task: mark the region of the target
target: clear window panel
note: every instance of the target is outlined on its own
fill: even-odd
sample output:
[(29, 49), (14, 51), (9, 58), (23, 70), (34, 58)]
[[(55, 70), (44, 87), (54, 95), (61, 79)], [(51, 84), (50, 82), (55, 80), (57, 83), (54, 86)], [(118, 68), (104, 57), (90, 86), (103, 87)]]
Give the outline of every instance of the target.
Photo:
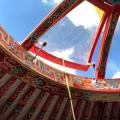
[(73, 10), (69, 13), (61, 20), (55, 25), (39, 39), (39, 43), (41, 41), (48, 41), (48, 44), (45, 49), (48, 52), (58, 57), (62, 58), (62, 57), (66, 60), (68, 60), (74, 62), (85, 64), (87, 62), (88, 56), (91, 46), (92, 42), (92, 38), (94, 37), (96, 31), (104, 12), (90, 3), (86, 1), (84, 1)]

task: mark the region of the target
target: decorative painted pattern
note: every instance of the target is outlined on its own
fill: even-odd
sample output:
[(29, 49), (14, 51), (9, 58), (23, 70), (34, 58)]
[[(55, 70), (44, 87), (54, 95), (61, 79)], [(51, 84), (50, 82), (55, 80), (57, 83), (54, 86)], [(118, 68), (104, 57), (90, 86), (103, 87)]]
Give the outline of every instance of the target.
[(67, 116), (68, 116), (68, 112), (71, 110), (70, 107), (70, 101), (68, 100), (66, 104), (63, 112), (60, 119), (62, 120), (66, 120)]
[(4, 85), (0, 88), (0, 97), (2, 97), (10, 87), (15, 81), (17, 79), (15, 77), (11, 77), (13, 78), (9, 78), (11, 79)]
[(40, 91), (40, 94), (35, 101), (32, 106), (27, 113), (25, 117), (25, 120), (30, 120), (30, 118), (31, 118), (33, 113), (34, 113), (38, 106), (41, 101), (41, 100), (45, 93), (43, 90), (41, 93)]
[(90, 107), (90, 101), (87, 101), (85, 107), (83, 111), (83, 116), (82, 114), (81, 120), (87, 120), (89, 115)]
[(3, 114), (4, 113), (8, 110), (11, 105), (13, 101), (14, 100), (9, 99), (6, 103), (1, 106), (0, 111), (0, 118)]
[(19, 115), (22, 110), (22, 109), (25, 105), (30, 97), (34, 91), (34, 89), (32, 88), (23, 96), (22, 100), (21, 98), (17, 105), (12, 112), (13, 112), (13, 114), (10, 119), (14, 119), (12, 118), (16, 119), (18, 115)]
[(75, 116), (77, 119), (81, 108), (82, 100), (78, 100), (77, 103), (77, 104), (74, 110), (75, 112)]
[[(1, 27), (0, 32), (2, 40), (1, 38), (0, 41), (0, 65), (1, 75), (2, 77), (5, 73), (9, 73), (16, 78), (17, 78), (44, 91), (45, 92), (51, 92), (52, 95), (57, 95), (68, 96), (67, 90), (65, 86), (61, 86), (63, 85), (61, 84), (66, 85), (64, 77), (64, 73), (49, 66), (37, 59), (37, 62), (35, 63), (31, 61), (30, 62), (31, 55), (26, 51), (19, 47), (19, 45), (15, 42), (13, 40), (7, 33), (3, 32), (2, 33), (3, 29)], [(82, 77), (69, 74), (67, 74), (69, 81), (70, 86), (73, 87), (71, 90), (72, 96), (74, 98), (80, 99), (79, 98), (87, 100), (96, 100), (94, 101), (101, 100), (105, 100), (109, 101), (110, 100), (114, 101), (116, 100), (120, 101), (120, 97), (119, 93), (120, 89), (120, 79), (115, 80), (110, 79), (106, 80), (102, 79), (100, 80), (96, 80), (89, 78)], [(15, 47), (10, 47), (12, 45)], [(34, 74), (32, 71), (32, 70), (35, 72)], [(96, 91), (101, 91), (100, 93)], [(75, 88), (79, 88), (76, 90)], [(111, 92), (113, 93), (107, 93), (109, 92)], [(112, 92), (116, 92), (117, 93), (114, 93)], [(7, 54), (5, 53), (6, 51), (7, 53)], [(30, 58), (28, 56), (29, 54)], [(80, 90), (78, 90), (78, 89), (82, 89)], [(85, 91), (88, 90), (90, 91)]]
[[(112, 3), (113, 5), (118, 4), (120, 4), (120, 0), (104, 0), (106, 2)], [(102, 0), (100, 0), (102, 1), (104, 1)]]
[(117, 22), (118, 22), (119, 14), (120, 13), (115, 12), (115, 9), (113, 9), (113, 13), (111, 13), (106, 24), (106, 27), (108, 27), (104, 30), (103, 41), (104, 39), (103, 44), (101, 47), (102, 48), (100, 53), (99, 58), (100, 62), (99, 60), (97, 68), (98, 74), (97, 72), (97, 77), (102, 78), (104, 78), (105, 74), (106, 65), (109, 51), (112, 40), (112, 38), (114, 34)]
[[(1, 110), (0, 111), (2, 111), (0, 114), (2, 115), (3, 112), (4, 114), (5, 110), (6, 112), (9, 107), (17, 97), (23, 88), (23, 86), (26, 84), (23, 83), (21, 84), (20, 84), (16, 90), (12, 95), (11, 97), (10, 95), (10, 97), (5, 104), (2, 105), (2, 107), (0, 107)], [(8, 87), (8, 85), (9, 83), (7, 83), (5, 84), (6, 88), (10, 89)], [(0, 89), (1, 91), (3, 90), (1, 89)], [(5, 92), (5, 90), (3, 91)], [(5, 94), (4, 92), (4, 94), (2, 96)], [(10, 80), (9, 79), (9, 81), (10, 81)], [(1, 96), (0, 95), (0, 97), (1, 97)]]
[[(82, 96), (78, 99), (72, 98), (78, 101), (77, 102), (74, 108), (76, 119), (89, 120), (98, 120), (99, 117), (101, 120), (104, 119), (118, 120), (120, 116), (119, 114), (120, 106), (120, 101), (118, 102), (107, 102), (107, 100), (108, 99), (104, 98), (104, 101), (100, 98), (99, 93), (95, 92), (97, 93), (92, 94), (93, 92), (90, 94), (89, 90), (88, 92), (84, 91), (83, 93), (81, 90), (81, 94), (83, 94), (83, 98)], [(50, 120), (58, 120), (57, 116), (59, 113), (62, 106), (63, 108), (60, 115), (59, 120), (69, 120), (69, 115), (71, 115), (71, 119), (72, 119), (72, 115), (70, 113), (71, 109), (70, 108), (70, 102), (68, 98), (68, 96), (63, 96), (59, 95), (58, 97), (59, 97), (55, 103), (54, 100), (56, 99), (54, 99), (56, 95), (49, 93), (49, 95), (45, 101), (44, 104), (42, 101), (43, 97), (49, 92), (44, 92), (44, 90), (40, 90), (37, 92), (40, 92), (39, 96), (32, 102), (34, 102), (30, 108), (25, 111), (25, 115), (22, 120), (30, 120), (37, 109), (42, 102), (43, 104), (37, 115), (36, 113), (36, 118), (33, 120), (43, 120), (41, 119)], [(16, 100), (18, 98), (15, 96), (19, 96), (19, 93), (20, 95), (23, 88), (24, 90), (24, 86), (28, 86), (27, 83), (22, 82), (18, 87), (14, 93), (13, 91), (12, 97), (11, 95), (5, 103), (4, 103), (0, 109), (0, 119), (3, 120), (15, 120), (19, 115), (20, 117), (20, 113), (24, 111), (25, 109), (24, 108), (26, 104), (30, 103), (31, 97), (33, 94), (35, 89), (33, 86), (29, 86), (29, 88), (27, 92), (23, 93), (24, 95), (16, 104), (11, 112), (8, 117), (4, 118), (4, 117), (11, 107)], [(48, 112), (51, 107), (51, 105), (54, 101), (54, 105), (53, 108), (50, 112), (50, 113)], [(89, 95), (90, 96), (92, 96), (96, 97), (96, 103), (95, 101), (94, 103), (95, 99), (90, 99)], [(64, 105), (62, 104), (66, 98), (66, 100), (67, 100)], [(44, 118), (48, 115), (50, 117), (47, 119)], [(102, 96), (107, 93), (102, 93), (101, 97)], [(92, 103), (93, 104), (95, 103), (95, 105), (91, 107)], [(7, 89), (9, 91), (11, 87)], [(112, 95), (111, 97), (115, 98), (113, 97), (116, 97)], [(75, 91), (77, 94), (77, 92), (78, 90)], [(8, 80), (11, 81), (11, 79)], [(4, 85), (7, 86), (7, 84)], [(71, 91), (74, 92), (74, 91), (74, 90)], [(104, 96), (105, 97), (106, 97), (106, 95)], [(85, 103), (84, 105), (82, 104)], [(86, 93), (86, 97), (85, 95)]]
[(58, 101), (57, 101), (55, 106), (53, 110), (53, 112), (51, 112), (51, 114), (49, 118), (51, 120), (55, 120), (59, 111), (64, 98), (65, 97), (59, 97)]
[(22, 90), (24, 88), (25, 84), (23, 81), (17, 88), (10, 98), (10, 99), (15, 100), (18, 96)]
[(38, 119), (43, 119), (44, 115), (47, 111), (49, 108), (49, 106), (54, 96), (53, 95), (49, 95), (48, 99), (47, 100), (42, 108), (42, 109), (39, 114), (37, 118)]

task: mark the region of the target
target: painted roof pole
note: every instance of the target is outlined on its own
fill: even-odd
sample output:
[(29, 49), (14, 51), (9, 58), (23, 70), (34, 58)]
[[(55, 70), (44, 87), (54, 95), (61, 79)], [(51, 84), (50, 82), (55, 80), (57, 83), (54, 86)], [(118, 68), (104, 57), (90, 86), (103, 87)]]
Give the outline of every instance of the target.
[(41, 36), (45, 33), (54, 25), (59, 21), (68, 13), (77, 6), (85, 0), (74, 0), (68, 1), (70, 0), (65, 0), (57, 6), (54, 10), (50, 12), (51, 13), (47, 15), (49, 16), (45, 16), (47, 17), (37, 25), (39, 26), (35, 26), (37, 27), (26, 37), (24, 41), (21, 45), (24, 49), (29, 50), (30, 50), (30, 49), (38, 40)]
[(32, 60), (36, 59), (36, 58), (40, 52), (43, 48), (43, 46), (44, 48), (47, 44), (46, 40), (45, 42), (43, 42), (41, 46), (34, 57), (33, 58)]
[(98, 60), (96, 72), (96, 78), (100, 78), (101, 79), (105, 77), (105, 73), (107, 61), (110, 47), (111, 45), (112, 40), (115, 30), (118, 20), (119, 16), (120, 13), (116, 10), (116, 6), (114, 6), (112, 10), (112, 11), (108, 17), (108, 20), (107, 20), (103, 35), (102, 41), (101, 43), (100, 50), (98, 58)]

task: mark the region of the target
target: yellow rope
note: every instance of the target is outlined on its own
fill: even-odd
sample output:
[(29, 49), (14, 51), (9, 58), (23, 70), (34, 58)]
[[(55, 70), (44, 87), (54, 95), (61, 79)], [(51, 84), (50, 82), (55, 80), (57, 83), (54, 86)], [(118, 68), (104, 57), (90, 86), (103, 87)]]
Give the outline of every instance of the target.
[(71, 108), (72, 113), (73, 117), (73, 120), (76, 120), (75, 114), (74, 110), (72, 97), (69, 84), (68, 79), (66, 72), (66, 68), (64, 63), (64, 59), (62, 58), (63, 65), (64, 69), (65, 79), (67, 87), (67, 89), (69, 97)]

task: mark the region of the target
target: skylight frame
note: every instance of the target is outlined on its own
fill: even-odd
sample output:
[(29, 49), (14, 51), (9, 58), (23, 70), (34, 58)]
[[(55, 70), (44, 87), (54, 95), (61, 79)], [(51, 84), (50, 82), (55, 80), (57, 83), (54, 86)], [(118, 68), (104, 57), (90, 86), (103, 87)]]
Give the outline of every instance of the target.
[[(87, 71), (90, 66), (91, 65), (87, 64), (90, 63), (91, 63), (92, 57), (99, 37), (103, 27), (107, 18), (107, 16), (110, 12), (111, 10), (111, 6), (103, 2), (94, 0), (86, 0), (91, 3), (100, 9), (102, 9), (104, 11), (104, 15), (102, 19), (101, 20), (99, 25), (94, 39), (93, 40), (93, 44), (90, 50), (88, 60), (88, 61), (89, 62), (85, 64), (80, 64), (72, 62), (65, 60), (65, 66), (68, 67), (79, 70)], [(23, 47), (28, 50), (33, 47), (34, 47), (35, 49), (34, 43), (38, 40), (36, 39), (37, 37), (35, 36), (39, 36), (40, 37), (42, 35), (54, 25), (58, 22), (68, 13), (74, 8), (84, 1), (85, 0), (75, 0), (71, 1), (75, 4), (71, 4), (65, 12), (64, 10), (62, 15), (61, 13), (61, 16), (57, 18), (56, 19), (48, 28), (43, 31), (41, 32), (43, 33), (38, 32), (41, 34), (37, 35), (39, 34), (34, 34), (37, 30), (39, 31), (38, 27), (40, 28), (44, 27), (43, 24), (44, 23), (49, 19), (50, 19), (53, 14), (59, 9), (61, 5), (65, 5), (66, 4), (64, 3), (69, 1), (65, 0), (60, 4), (45, 18), (32, 32), (25, 40), (22, 44)], [(42, 50), (40, 54), (39, 55), (44, 58), (51, 61), (52, 62), (54, 62), (58, 64), (63, 65), (62, 59), (56, 57)], [(35, 51), (31, 51), (34, 52), (35, 54)], [(36, 48), (36, 49), (40, 49), (38, 48)], [(57, 59), (56, 61), (54, 60)]]

